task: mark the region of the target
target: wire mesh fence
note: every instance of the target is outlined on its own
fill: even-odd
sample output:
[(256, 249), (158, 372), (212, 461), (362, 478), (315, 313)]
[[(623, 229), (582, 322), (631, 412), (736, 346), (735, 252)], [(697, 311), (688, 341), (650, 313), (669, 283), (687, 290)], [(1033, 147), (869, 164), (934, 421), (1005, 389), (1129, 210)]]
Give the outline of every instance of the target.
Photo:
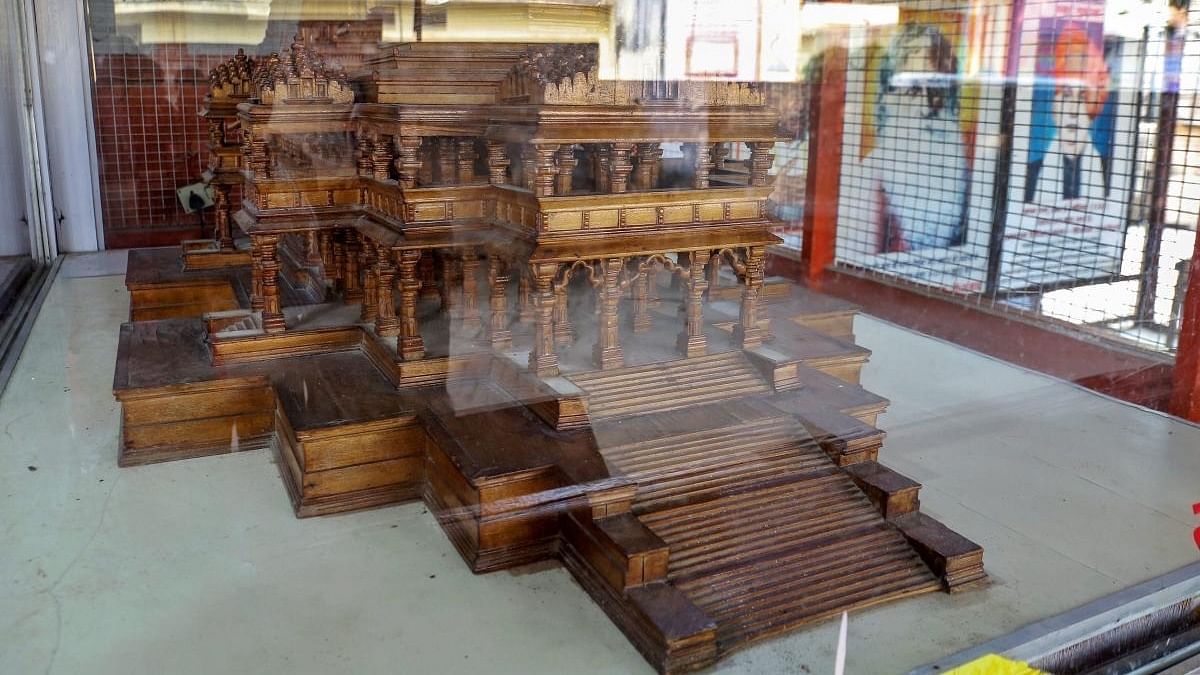
[[(1200, 80), (1200, 13), (1162, 6), (1158, 12), (1101, 0), (1070, 3), (1070, 13), (1056, 0), (1030, 0), (1024, 3), (951, 3), (919, 0), (901, 5), (897, 22), (847, 29), (842, 45), (847, 52), (838, 202), (837, 266), (844, 270), (955, 297), (997, 311), (1018, 313), (1158, 352), (1175, 349), (1182, 293), (1181, 274), (1193, 253), (1200, 196), (1200, 130), (1195, 97)], [(782, 187), (775, 192), (782, 218), (799, 218), (806, 197)], [(775, 166), (780, 182), (795, 169), (790, 144), (779, 144)], [(800, 247), (799, 227), (785, 233), (786, 246)]]

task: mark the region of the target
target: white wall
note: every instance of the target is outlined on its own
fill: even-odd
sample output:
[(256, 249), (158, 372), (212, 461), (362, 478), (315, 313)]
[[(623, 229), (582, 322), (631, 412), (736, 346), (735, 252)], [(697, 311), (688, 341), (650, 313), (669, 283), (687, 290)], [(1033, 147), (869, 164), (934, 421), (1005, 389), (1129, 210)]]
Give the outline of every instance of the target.
[(56, 217), (63, 217), (56, 225), (60, 252), (92, 251), (101, 247), (102, 237), (99, 225), (98, 178), (95, 171), (95, 148), (93, 119), (91, 115), (91, 78), (82, 0), (36, 0), (35, 7), (48, 156), (48, 160)]

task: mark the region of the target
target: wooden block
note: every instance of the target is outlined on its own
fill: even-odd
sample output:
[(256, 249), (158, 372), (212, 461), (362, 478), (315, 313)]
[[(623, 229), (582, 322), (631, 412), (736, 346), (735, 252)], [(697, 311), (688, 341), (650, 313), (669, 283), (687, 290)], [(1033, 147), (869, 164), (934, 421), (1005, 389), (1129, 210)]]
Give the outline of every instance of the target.
[(983, 569), (983, 549), (979, 545), (951, 530), (935, 519), (923, 513), (910, 513), (893, 520), (924, 561), (942, 581), (947, 591), (955, 592), (986, 582), (987, 576)]
[(424, 457), (425, 445), (428, 441), (426, 433), (417, 423), (414, 416), (400, 419), (389, 419), (366, 423), (340, 425), (332, 427), (298, 432), (297, 437), (301, 445), (305, 471), (312, 472), (407, 457)]
[(864, 461), (845, 466), (844, 470), (864, 492), (885, 518), (890, 520), (902, 515), (914, 512), (919, 509), (919, 496), (920, 484), (874, 461)]

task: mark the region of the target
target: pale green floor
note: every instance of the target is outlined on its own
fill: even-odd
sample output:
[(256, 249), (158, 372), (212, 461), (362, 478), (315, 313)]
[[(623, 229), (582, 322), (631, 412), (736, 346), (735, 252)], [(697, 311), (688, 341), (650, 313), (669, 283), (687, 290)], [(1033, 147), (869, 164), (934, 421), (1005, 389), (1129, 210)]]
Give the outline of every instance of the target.
[[(649, 673), (649, 667), (565, 570), (553, 564), (481, 576), (470, 574), (423, 505), (414, 504), (343, 516), (295, 520), (269, 451), (117, 470), (118, 409), (110, 394), (118, 324), (127, 316), (128, 301), (120, 276), (75, 277), (112, 271), (112, 256), (70, 260), (48, 296), (0, 409), (0, 673), (564, 673), (568, 672)], [(863, 384), (894, 402), (880, 424), (890, 433), (881, 460), (924, 484), (922, 509), (983, 545), (991, 587), (958, 595), (932, 594), (850, 616), (847, 673), (901, 672), (1196, 560), (1191, 504), (1200, 500), (1200, 429), (863, 317), (856, 324), (860, 342), (875, 351)], [(837, 626), (832, 621), (734, 654), (716, 667), (717, 672), (831, 672)]]

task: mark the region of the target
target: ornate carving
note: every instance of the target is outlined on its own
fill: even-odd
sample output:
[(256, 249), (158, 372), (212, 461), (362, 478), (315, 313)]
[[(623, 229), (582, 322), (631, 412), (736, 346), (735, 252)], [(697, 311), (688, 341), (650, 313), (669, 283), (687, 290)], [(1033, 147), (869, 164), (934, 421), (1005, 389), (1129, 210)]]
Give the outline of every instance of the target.
[(533, 188), (535, 195), (541, 197), (554, 195), (554, 188), (557, 169), (555, 161), (559, 147), (557, 144), (535, 144), (534, 149), (534, 156), (533, 160), (534, 166)]
[(622, 367), (624, 364), (623, 351), (619, 341), (618, 306), (622, 292), (620, 278), (625, 262), (620, 258), (608, 258), (600, 261), (601, 281), (599, 291), (598, 334), (593, 353), (594, 362), (602, 370)]
[(704, 254), (692, 251), (685, 286), (684, 306), (685, 320), (684, 330), (678, 335), (677, 344), (678, 351), (688, 357), (699, 356), (706, 353), (707, 343), (703, 330), (703, 293), (708, 286), (705, 276)]
[(746, 249), (744, 267), (744, 287), (741, 302), (739, 322), (734, 329), (734, 340), (741, 348), (751, 348), (761, 344), (764, 337), (762, 328), (759, 324), (758, 310), (764, 277), (765, 247), (756, 246)]
[(400, 325), (395, 313), (393, 294), (393, 286), (395, 279), (396, 269), (392, 261), (391, 251), (386, 245), (375, 243), (377, 260), (375, 272), (376, 276), (377, 315), (375, 321), (376, 332), (381, 336), (389, 337), (398, 335), (400, 331)]
[(211, 70), (209, 76), (209, 99), (213, 101), (239, 101), (248, 99), (254, 96), (254, 83), (255, 61), (246, 55), (243, 49), (239, 49), (236, 55)]
[(654, 188), (657, 184), (660, 163), (663, 152), (659, 143), (637, 143), (637, 161), (635, 177), (636, 188), (640, 190), (649, 190)]
[(377, 180), (387, 180), (390, 176), (390, 166), (392, 162), (392, 140), (390, 136), (380, 136), (374, 139), (371, 160), (373, 171), (373, 177)]
[(552, 328), (554, 300), (553, 281), (559, 267), (558, 263), (533, 263), (529, 265), (534, 313), (534, 335), (533, 346), (529, 358), (529, 369), (540, 378), (559, 375), (557, 356), (554, 351), (554, 341)]
[(220, 249), (231, 251), (235, 248), (230, 228), (230, 213), (231, 209), (229, 195), (231, 189), (229, 185), (221, 184), (214, 184), (214, 209), (215, 213), (214, 236), (218, 243)]
[(489, 183), (494, 184), (504, 184), (508, 182), (507, 175), (507, 171), (510, 161), (507, 155), (507, 147), (505, 143), (498, 141), (493, 141), (489, 140), (487, 143), (487, 161), (489, 172)]
[(488, 341), (493, 349), (501, 350), (510, 348), (512, 344), (512, 335), (508, 322), (508, 295), (507, 290), (509, 281), (508, 266), (501, 258), (494, 256), (489, 259), (488, 266), (489, 305), (490, 313), (488, 327)]
[(611, 159), (609, 169), (609, 179), (610, 193), (623, 193), (627, 191), (629, 177), (632, 171), (632, 165), (630, 159), (630, 154), (633, 147), (632, 143), (619, 142), (610, 144)]
[(278, 243), (279, 239), (277, 235), (252, 235), (252, 244), (258, 251), (257, 266), (261, 268), (262, 328), (267, 333), (284, 332), (285, 322), (281, 309), (278, 287), (279, 262), (278, 257)]
[(650, 288), (653, 278), (653, 268), (649, 267), (643, 270), (640, 265), (634, 270), (635, 275), (632, 281), (632, 301), (630, 311), (630, 322), (634, 333), (646, 332), (653, 326), (649, 310), (649, 298)]
[(569, 307), (568, 284), (566, 282), (559, 284), (555, 284), (553, 322), (554, 341), (556, 345), (569, 345), (574, 339), (574, 330), (571, 324), (569, 314)]
[(284, 55), (273, 54), (260, 62), (254, 76), (256, 96), (263, 105), (329, 104), (350, 104), (354, 102), (354, 94), (345, 72), (327, 65), (322, 59), (312, 52), (301, 36), (296, 36), (289, 51)]
[(709, 81), (662, 82), (658, 81), (612, 81), (599, 79), (596, 47), (592, 45), (540, 45), (529, 49), (501, 83), (499, 98), (503, 101), (536, 104), (618, 106), (656, 104), (674, 104), (692, 106), (760, 106), (765, 104), (763, 90), (754, 83)]
[(685, 144), (685, 154), (691, 159), (694, 171), (693, 180), (693, 188), (698, 189), (707, 189), (710, 185), (710, 175), (714, 165), (712, 157), (713, 144), (707, 143)]
[(479, 281), (478, 277), (479, 261), (476, 251), (468, 250), (463, 253), (461, 262), (462, 282), (462, 296), (461, 323), (463, 331), (470, 336), (477, 335), (482, 327), (480, 309), (478, 303), (478, 289)]
[(399, 181), (402, 188), (411, 189), (416, 187), (421, 169), (422, 163), (420, 155), (421, 143), (421, 138), (417, 136), (401, 136), (396, 140), (397, 156), (395, 167), (399, 176)]
[(263, 308), (263, 280), (262, 254), (261, 241), (251, 236), (251, 288), (250, 307), (251, 311), (261, 312)]
[(373, 155), (374, 157), (374, 139), (366, 132), (360, 130), (357, 136), (357, 155), (356, 160), (358, 175), (366, 177), (373, 176), (374, 172)]
[(360, 253), (360, 263), (365, 272), (364, 274), (362, 308), (360, 315), (360, 322), (369, 324), (374, 323), (378, 313), (377, 275), (378, 261), (375, 246), (369, 241), (365, 241)]
[(462, 184), (473, 182), (475, 178), (474, 171), (474, 167), (477, 156), (474, 139), (470, 138), (461, 138), (457, 140), (457, 183)]
[(749, 182), (751, 186), (766, 186), (768, 182), (768, 173), (773, 161), (772, 151), (774, 147), (774, 142), (753, 142), (747, 144), (751, 150), (750, 167), (750, 178)]
[(555, 194), (560, 195), (566, 195), (570, 193), (572, 189), (572, 175), (577, 163), (574, 150), (575, 146), (571, 145), (564, 145), (559, 148), (556, 158), (557, 174), (555, 188)]
[(422, 252), (418, 249), (404, 249), (397, 254), (397, 259), (399, 274), (400, 302), (400, 312), (398, 349), (403, 360), (418, 360), (424, 357), (425, 350), (416, 315), (417, 302), (422, 284), (417, 277), (417, 268)]
[(343, 281), (343, 297), (346, 302), (354, 303), (361, 302), (364, 296), (364, 292), (360, 284), (359, 264), (362, 245), (362, 237), (356, 230), (348, 230), (346, 234)]

